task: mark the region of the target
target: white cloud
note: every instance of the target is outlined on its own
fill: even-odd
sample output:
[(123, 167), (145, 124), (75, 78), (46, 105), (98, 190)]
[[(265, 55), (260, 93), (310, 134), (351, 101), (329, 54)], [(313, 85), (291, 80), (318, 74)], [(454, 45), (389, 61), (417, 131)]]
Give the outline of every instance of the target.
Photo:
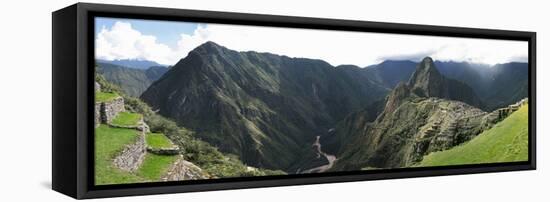
[(158, 43), (155, 36), (141, 34), (139, 31), (133, 29), (130, 23), (120, 22), (116, 22), (111, 29), (103, 28), (98, 34), (95, 39), (96, 49), (96, 58), (108, 60), (121, 59), (138, 59), (155, 61), (162, 64), (173, 64), (173, 58), (171, 58), (173, 50), (166, 45)]
[(354, 32), (302, 29), (214, 24), (202, 24), (191, 34), (181, 34), (180, 39), (175, 48), (171, 49), (167, 46), (155, 42), (154, 36), (145, 36), (132, 29), (129, 24), (116, 23), (111, 30), (103, 29), (96, 40), (98, 57), (120, 59), (126, 57), (153, 60), (163, 64), (174, 64), (181, 58), (185, 57), (187, 53), (199, 45), (207, 41), (213, 41), (233, 50), (267, 52), (295, 57), (322, 59), (334, 65), (347, 64), (366, 66), (388, 59), (401, 59), (418, 60), (426, 56), (430, 56), (437, 60), (450, 60), (492, 64), (508, 62), (514, 60), (527, 58), (527, 42), (460, 38), (407, 35)]

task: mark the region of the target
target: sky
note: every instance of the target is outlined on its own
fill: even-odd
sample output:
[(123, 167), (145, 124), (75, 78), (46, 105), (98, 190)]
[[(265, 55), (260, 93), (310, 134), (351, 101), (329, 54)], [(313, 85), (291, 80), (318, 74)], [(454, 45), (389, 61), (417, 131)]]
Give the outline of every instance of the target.
[(513, 62), (527, 62), (528, 54), (528, 43), (523, 41), (498, 40), (412, 35), (340, 31), (252, 26), (215, 24), (114, 18), (95, 18), (95, 54), (97, 59), (111, 60), (124, 59), (149, 60), (166, 65), (173, 65), (186, 56), (193, 49), (205, 42), (212, 41), (233, 50), (267, 52), (294, 57), (321, 59), (335, 66), (347, 64), (351, 64), (363, 67), (379, 63), (385, 60), (406, 60), (419, 61), (424, 57), (429, 56), (436, 60), (479, 63), (492, 65), (500, 63)]

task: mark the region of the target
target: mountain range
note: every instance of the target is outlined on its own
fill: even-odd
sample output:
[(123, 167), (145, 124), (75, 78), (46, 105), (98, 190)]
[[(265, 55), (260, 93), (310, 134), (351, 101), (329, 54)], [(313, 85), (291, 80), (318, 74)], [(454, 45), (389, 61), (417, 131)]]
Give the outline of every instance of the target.
[(347, 114), (384, 98), (388, 90), (368, 80), (353, 79), (360, 68), (348, 69), (336, 68), (321, 60), (294, 58), (263, 53), (233, 51), (209, 41), (192, 51), (185, 58), (181, 60), (142, 94), (141, 98), (162, 115), (174, 119), (178, 124), (196, 131), (200, 138), (218, 147), (221, 151), (236, 154), (247, 164), (261, 167), (287, 170), (299, 161), (304, 150), (309, 151), (309, 143), (313, 142), (317, 134), (328, 129)]
[(353, 170), (377, 168), (388, 168), (409, 167), (422, 160), (423, 156), (431, 152), (447, 149), (469, 140), (498, 121), (500, 117), (484, 111), (475, 106), (480, 106), (480, 102), (472, 89), (462, 82), (443, 76), (435, 66), (432, 58), (425, 58), (417, 66), (408, 82), (400, 82), (387, 98), (385, 106), (379, 115), (374, 119), (362, 113), (353, 113), (337, 124), (332, 133), (327, 135), (323, 144), (327, 151), (331, 152), (339, 158), (332, 170)]
[(164, 73), (168, 71), (168, 68), (163, 66), (151, 66), (146, 69), (132, 68), (109, 63), (100, 62), (96, 62), (96, 71), (104, 77), (108, 81), (119, 86), (123, 92), (129, 95), (134, 97), (138, 97), (155, 81), (161, 77)]
[(132, 59), (127, 59), (109, 60), (97, 59), (96, 62), (110, 64), (125, 67), (134, 69), (138, 69), (145, 70), (155, 66), (159, 67), (162, 66), (166, 67), (165, 66), (153, 61), (148, 60)]
[[(257, 167), (295, 172), (327, 163), (311, 148), (319, 135), (325, 152), (335, 154), (338, 158), (332, 170), (360, 169), (367, 167), (399, 167), (408, 166), (421, 159), (427, 152), (445, 149), (470, 139), (496, 120), (489, 111), (514, 103), (527, 96), (527, 63), (509, 63), (492, 66), (466, 63), (433, 61), (430, 57), (418, 63), (407, 61), (385, 61), (379, 64), (363, 68), (352, 65), (333, 66), (322, 60), (289, 57), (266, 53), (234, 51), (212, 42), (207, 42), (196, 48), (165, 72), (159, 73), (160, 77), (151, 78), (127, 69), (97, 63), (103, 75), (115, 75), (122, 71), (128, 78), (117, 76), (104, 77), (114, 83), (131, 83), (127, 88), (134, 96), (138, 96), (161, 115), (174, 120), (180, 125), (193, 130), (199, 138), (217, 147), (223, 152), (237, 155), (244, 163)], [(149, 79), (150, 83), (142, 82)]]
[[(471, 87), (484, 105), (483, 109), (489, 111), (512, 104), (516, 100), (527, 97), (528, 63), (514, 62), (492, 65), (450, 61), (434, 61), (435, 68), (445, 77), (459, 81)], [(405, 82), (409, 80), (416, 68), (417, 62), (409, 61), (404, 61), (388, 60), (378, 64), (365, 67), (360, 72), (365, 77), (389, 89), (395, 88), (399, 82)], [(358, 67), (351, 65), (341, 65), (340, 67)]]

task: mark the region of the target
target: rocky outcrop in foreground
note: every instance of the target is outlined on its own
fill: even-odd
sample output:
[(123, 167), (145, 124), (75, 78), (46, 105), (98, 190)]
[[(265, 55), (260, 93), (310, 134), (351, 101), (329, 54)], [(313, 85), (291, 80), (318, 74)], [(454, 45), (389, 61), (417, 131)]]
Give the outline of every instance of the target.
[(161, 178), (164, 181), (175, 181), (190, 180), (203, 179), (207, 179), (209, 178), (207, 174), (206, 173), (202, 171), (202, 169), (190, 162), (185, 160), (181, 154), (177, 161), (173, 164), (166, 174)]

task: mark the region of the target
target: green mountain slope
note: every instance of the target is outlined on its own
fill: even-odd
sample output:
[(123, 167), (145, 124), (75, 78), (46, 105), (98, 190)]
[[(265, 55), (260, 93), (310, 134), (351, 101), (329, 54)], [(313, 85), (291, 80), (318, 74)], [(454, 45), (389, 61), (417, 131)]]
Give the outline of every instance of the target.
[(218, 147), (221, 151), (237, 155), (244, 162), (250, 165), (267, 168), (288, 170), (304, 156), (309, 155), (302, 152), (304, 148), (310, 148), (317, 135), (325, 132), (349, 113), (360, 109), (383, 98), (387, 94), (388, 90), (375, 84), (367, 79), (355, 79), (354, 74), (360, 68), (348, 69), (336, 68), (321, 60), (293, 58), (265, 53), (233, 51), (212, 42), (207, 42), (189, 53), (187, 57), (181, 60), (142, 94), (141, 98), (161, 114), (174, 120), (180, 125), (195, 130), (200, 138)]
[(162, 76), (169, 68), (158, 66), (154, 66), (149, 68), (145, 70), (132, 68), (106, 63), (96, 62), (96, 71), (104, 77), (108, 81), (120, 87), (123, 92), (128, 95), (135, 97), (139, 97), (143, 91), (145, 91), (151, 84)]
[(125, 172), (116, 168), (113, 164), (113, 159), (117, 154), (123, 150), (126, 145), (134, 143), (138, 135), (136, 131), (130, 129), (110, 128), (106, 125), (102, 125), (96, 129), (95, 134), (95, 176), (95, 182), (97, 185), (106, 184), (117, 184), (144, 181), (143, 178), (132, 173)]
[(445, 151), (435, 152), (425, 156), (422, 162), (418, 166), (460, 165), (467, 164), (492, 163), (501, 162), (528, 161), (528, 105), (524, 105), (519, 110), (515, 112), (507, 118), (497, 124), (492, 128), (484, 132), (470, 141), (464, 144)]
[(490, 89), (490, 92), (487, 93), (484, 99), (485, 99), (491, 109), (508, 105), (516, 102), (528, 96), (528, 63), (521, 63), (511, 62), (513, 63), (499, 64), (491, 68), (493, 73), (492, 82)]
[(371, 79), (381, 84), (390, 89), (392, 89), (396, 87), (398, 83), (408, 81), (411, 76), (415, 71), (417, 64), (418, 63), (406, 60), (402, 61), (392, 60), (387, 60), (379, 64), (369, 66), (363, 69), (364, 74)]
[(146, 70), (154, 66), (164, 67), (164, 66), (160, 64), (153, 61), (136, 59), (124, 59), (110, 60), (96, 59), (96, 62), (106, 63), (109, 64), (136, 69)]

